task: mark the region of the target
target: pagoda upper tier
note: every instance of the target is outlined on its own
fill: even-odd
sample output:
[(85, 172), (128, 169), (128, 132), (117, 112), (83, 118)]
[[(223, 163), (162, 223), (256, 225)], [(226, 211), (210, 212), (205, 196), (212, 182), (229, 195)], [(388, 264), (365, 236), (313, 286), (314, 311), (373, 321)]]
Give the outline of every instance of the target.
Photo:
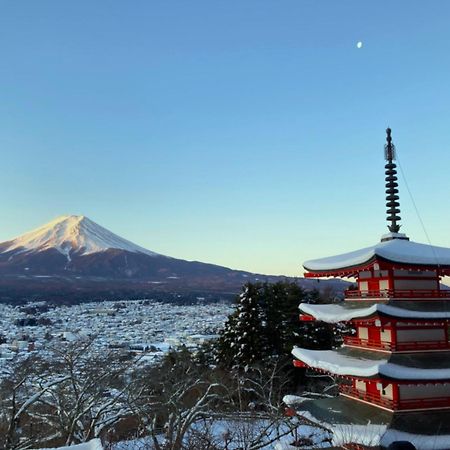
[(450, 248), (439, 247), (410, 241), (409, 239), (392, 237), (387, 239), (383, 237), (381, 241), (375, 245), (354, 251), (334, 256), (306, 261), (303, 265), (306, 271), (305, 277), (324, 277), (328, 276), (349, 277), (357, 277), (360, 272), (374, 267), (376, 270), (389, 269), (418, 270), (426, 270), (439, 271), (439, 276), (450, 275)]

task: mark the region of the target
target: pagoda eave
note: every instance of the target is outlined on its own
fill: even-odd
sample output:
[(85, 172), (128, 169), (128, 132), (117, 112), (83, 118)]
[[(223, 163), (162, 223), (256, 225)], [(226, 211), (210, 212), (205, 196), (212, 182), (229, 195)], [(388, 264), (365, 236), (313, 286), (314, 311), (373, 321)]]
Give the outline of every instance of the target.
[(382, 445), (386, 449), (391, 443), (401, 440), (405, 440), (413, 443), (417, 449), (450, 449), (450, 411), (420, 411), (414, 412), (392, 411), (387, 408), (374, 408), (370, 403), (358, 401), (345, 396), (303, 402), (295, 407), (298, 417), (304, 417), (308, 420), (314, 422), (332, 432), (333, 436), (332, 444), (338, 446), (349, 444), (356, 444), (374, 446)]
[[(399, 301), (395, 300), (390, 303), (375, 303), (371, 305), (368, 299), (368, 306), (351, 307), (347, 307), (350, 303), (355, 304), (359, 301), (350, 302), (348, 301), (341, 304), (316, 304), (300, 303), (299, 308), (301, 313), (300, 320), (305, 321), (315, 320), (330, 323), (348, 322), (353, 321), (374, 319), (383, 317), (386, 318), (401, 319), (411, 321), (413, 320), (421, 322), (443, 320), (450, 320), (450, 309), (445, 310), (441, 303), (427, 301), (427, 305), (423, 305), (423, 309), (409, 309), (399, 306)], [(409, 304), (404, 306), (409, 306), (412, 302), (409, 299)], [(400, 303), (407, 303), (406, 301)]]
[(373, 267), (377, 263), (379, 264), (381, 270), (386, 269), (412, 270), (421, 271), (438, 271), (439, 276), (450, 276), (450, 265), (434, 264), (421, 264), (409, 262), (404, 262), (386, 258), (379, 255), (377, 255), (360, 264), (340, 267), (336, 268), (314, 269), (305, 265), (302, 267), (307, 271), (303, 274), (305, 278), (320, 278), (333, 277), (356, 278), (359, 272), (367, 270)]
[(326, 350), (312, 350), (296, 347), (292, 351), (292, 355), (306, 366), (310, 368), (338, 376), (364, 379), (371, 378), (380, 378), (394, 380), (401, 382), (446, 382), (450, 380), (450, 368), (448, 368), (450, 359), (450, 352), (446, 351), (437, 352), (433, 354), (427, 353), (416, 353), (412, 362), (408, 354), (393, 354), (389, 356), (384, 353), (370, 352), (364, 349), (356, 349), (349, 347), (341, 347), (338, 351)]

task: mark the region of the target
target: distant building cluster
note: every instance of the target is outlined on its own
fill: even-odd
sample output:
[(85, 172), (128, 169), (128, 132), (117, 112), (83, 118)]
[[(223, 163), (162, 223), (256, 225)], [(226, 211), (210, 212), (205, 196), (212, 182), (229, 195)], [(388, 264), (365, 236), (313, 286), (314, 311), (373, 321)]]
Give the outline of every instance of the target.
[(113, 348), (136, 354), (147, 353), (145, 360), (150, 362), (160, 357), (170, 349), (184, 345), (189, 348), (195, 348), (216, 336), (233, 307), (228, 304), (217, 304), (177, 305), (149, 300), (128, 300), (119, 302), (109, 301), (68, 306), (59, 306), (49, 305), (45, 302), (30, 302), (25, 305), (15, 306), (0, 304), (0, 375), (9, 368), (7, 363), (35, 352), (45, 356), (45, 350), (68, 342), (83, 341), (94, 339), (94, 347), (100, 351)]

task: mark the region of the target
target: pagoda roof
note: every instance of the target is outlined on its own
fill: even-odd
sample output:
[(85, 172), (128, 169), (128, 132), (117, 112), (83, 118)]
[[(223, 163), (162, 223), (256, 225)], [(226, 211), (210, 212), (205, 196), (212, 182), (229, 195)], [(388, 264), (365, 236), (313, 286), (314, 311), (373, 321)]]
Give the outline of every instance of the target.
[(433, 267), (450, 268), (450, 248), (440, 247), (424, 244), (414, 242), (407, 239), (393, 238), (388, 240), (382, 241), (372, 246), (351, 252), (329, 257), (306, 261), (303, 265), (306, 270), (310, 272), (326, 274), (331, 272), (348, 271), (366, 267), (372, 262), (379, 260), (383, 260), (398, 264), (404, 267)]
[(340, 396), (331, 398), (307, 401), (298, 405), (296, 409), (299, 416), (304, 417), (331, 431), (333, 435), (333, 445), (340, 445), (350, 442), (368, 445), (382, 445), (387, 448), (392, 442), (405, 440), (411, 442), (419, 449), (450, 449), (450, 411), (389, 412), (355, 400)]
[(450, 380), (450, 352), (443, 352), (403, 354), (395, 354), (389, 355), (379, 352), (342, 347), (338, 350), (312, 350), (294, 347), (292, 354), (298, 359), (313, 368), (338, 375), (360, 377), (364, 378), (381, 377), (402, 380), (430, 381), (443, 380)]
[(310, 414), (320, 423), (335, 424), (343, 424), (366, 425), (370, 424), (387, 425), (392, 421), (393, 416), (393, 412), (385, 410), (340, 396), (325, 398), (307, 400), (297, 405), (293, 405), (301, 415), (301, 410)]
[(329, 323), (335, 323), (360, 318), (365, 318), (382, 315), (396, 318), (407, 319), (450, 319), (450, 302), (428, 301), (418, 302), (394, 301), (389, 304), (377, 303), (367, 306), (361, 306), (361, 302), (350, 302), (346, 301), (341, 304), (313, 304), (301, 303), (299, 306), (300, 311), (313, 317), (318, 320)]

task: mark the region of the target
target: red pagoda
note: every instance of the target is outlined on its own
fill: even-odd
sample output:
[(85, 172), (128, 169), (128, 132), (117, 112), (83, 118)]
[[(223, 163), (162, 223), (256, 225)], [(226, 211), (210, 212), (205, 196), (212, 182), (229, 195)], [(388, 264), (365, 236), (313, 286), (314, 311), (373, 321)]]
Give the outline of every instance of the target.
[(311, 350), (297, 347), (293, 349), (294, 365), (339, 378), (339, 398), (302, 403), (300, 408), (311, 417), (336, 429), (345, 426), (366, 426), (376, 445), (404, 439), (414, 443), (417, 448), (450, 449), (450, 344), (449, 340), (450, 290), (442, 289), (441, 277), (450, 275), (450, 249), (416, 243), (400, 232), (399, 199), (394, 145), (388, 128), (385, 149), (386, 198), (388, 233), (382, 236), (381, 241), (373, 246), (336, 256), (304, 262), (305, 277), (338, 277), (353, 278), (357, 285), (345, 292), (345, 299), (342, 303), (328, 305), (300, 304), (300, 321), (345, 322), (355, 330), (354, 335), (344, 336), (344, 345), (336, 350)]

